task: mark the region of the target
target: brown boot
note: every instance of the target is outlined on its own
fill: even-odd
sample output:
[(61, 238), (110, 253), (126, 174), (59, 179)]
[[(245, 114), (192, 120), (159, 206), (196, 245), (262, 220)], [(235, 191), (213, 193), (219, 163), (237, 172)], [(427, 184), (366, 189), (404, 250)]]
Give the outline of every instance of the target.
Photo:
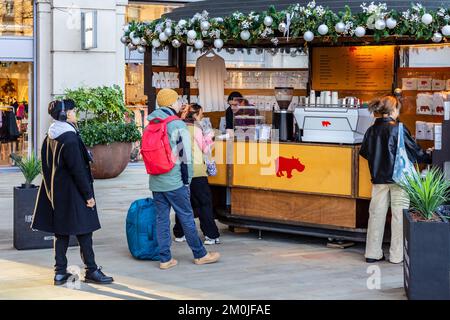
[(198, 259), (194, 259), (194, 263), (197, 265), (201, 265), (214, 263), (218, 261), (220, 258), (220, 254), (217, 252), (209, 252), (203, 257)]
[(173, 259), (172, 259), (169, 261), (164, 263), (160, 263), (160, 269), (165, 270), (169, 269), (176, 266), (178, 264), (177, 260)]

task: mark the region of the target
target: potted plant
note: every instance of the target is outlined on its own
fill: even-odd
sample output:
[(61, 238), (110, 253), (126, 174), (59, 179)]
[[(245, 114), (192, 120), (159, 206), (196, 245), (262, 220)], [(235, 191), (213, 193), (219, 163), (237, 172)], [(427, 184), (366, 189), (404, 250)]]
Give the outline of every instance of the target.
[(446, 210), (443, 205), (449, 200), (450, 181), (446, 180), (442, 172), (438, 168), (433, 168), (422, 175), (416, 170), (409, 175), (405, 175), (405, 181), (400, 184), (409, 196), (410, 202), (410, 208), (404, 211), (404, 236), (404, 285), (408, 299), (429, 300), (433, 299), (444, 300), (450, 299), (450, 281), (449, 277), (450, 267), (450, 231), (447, 217), (443, 215)]
[(19, 187), (14, 187), (14, 191), (13, 196), (14, 200), (13, 237), (13, 244), (15, 248), (19, 250), (30, 249), (51, 248), (53, 245), (53, 235), (51, 234), (31, 229), (31, 224), (38, 192), (39, 188), (32, 183), (41, 172), (41, 163), (32, 153), (28, 158), (24, 159), (22, 157), (15, 154), (11, 154), (11, 158), (21, 171), (26, 181)]
[(101, 179), (114, 178), (124, 171), (129, 162), (132, 148), (132, 143), (140, 140), (141, 136), (138, 128), (133, 121), (128, 121), (126, 115), (130, 112), (125, 106), (123, 93), (120, 87), (115, 85), (111, 87), (81, 88), (73, 90), (66, 90), (64, 98), (71, 99), (75, 101), (80, 118), (79, 127), (81, 136), (84, 142), (92, 153), (94, 160), (92, 167), (94, 178)]

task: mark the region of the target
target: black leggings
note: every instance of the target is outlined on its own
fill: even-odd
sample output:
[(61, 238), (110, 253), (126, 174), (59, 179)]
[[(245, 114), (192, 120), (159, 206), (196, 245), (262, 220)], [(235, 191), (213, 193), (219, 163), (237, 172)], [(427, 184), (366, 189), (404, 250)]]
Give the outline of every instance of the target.
[[(212, 196), (207, 177), (196, 177), (192, 179), (190, 186), (190, 196), (192, 208), (194, 209), (194, 212), (198, 213), (198, 217), (200, 221), (200, 227), (204, 235), (212, 239), (217, 239), (220, 235), (214, 219), (213, 207), (212, 202)], [(181, 224), (176, 216), (176, 222), (173, 230), (175, 237), (180, 238), (184, 236), (184, 233)]]
[[(77, 235), (77, 239), (79, 243), (81, 257), (86, 267), (86, 272), (92, 272), (98, 269), (95, 261), (95, 257), (93, 249), (92, 233), (87, 233), (89, 234)], [(67, 267), (67, 259), (66, 255), (69, 244), (70, 236), (68, 235), (59, 235), (55, 234), (55, 241), (54, 245), (56, 265), (55, 263), (55, 274), (65, 274)]]

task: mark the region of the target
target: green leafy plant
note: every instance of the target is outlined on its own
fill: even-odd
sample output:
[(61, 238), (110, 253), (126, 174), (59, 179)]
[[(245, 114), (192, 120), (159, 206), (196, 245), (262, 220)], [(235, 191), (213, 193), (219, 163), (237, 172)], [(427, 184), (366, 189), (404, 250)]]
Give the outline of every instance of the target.
[(92, 147), (98, 144), (110, 144), (116, 142), (134, 142), (140, 140), (141, 136), (138, 128), (135, 123), (126, 121), (126, 116), (130, 111), (125, 107), (123, 92), (119, 86), (115, 85), (111, 87), (106, 86), (93, 88), (86, 88), (84, 87), (72, 90), (66, 90), (64, 98), (74, 100), (77, 108), (78, 115), (82, 118), (79, 122), (80, 133), (83, 140), (88, 147)]
[(25, 180), (25, 186), (30, 187), (35, 179), (41, 172), (41, 161), (32, 153), (28, 158), (24, 159), (24, 158), (16, 154), (11, 154), (10, 156), (19, 168), (24, 176)]
[(415, 170), (410, 174), (405, 176), (404, 182), (400, 183), (401, 188), (408, 194), (410, 201), (410, 210), (416, 211), (418, 213), (426, 220), (432, 219), (434, 215), (438, 211), (439, 207), (446, 203), (450, 198), (450, 181), (445, 178), (441, 170), (437, 168), (431, 168), (425, 175), (421, 175), (419, 171)]

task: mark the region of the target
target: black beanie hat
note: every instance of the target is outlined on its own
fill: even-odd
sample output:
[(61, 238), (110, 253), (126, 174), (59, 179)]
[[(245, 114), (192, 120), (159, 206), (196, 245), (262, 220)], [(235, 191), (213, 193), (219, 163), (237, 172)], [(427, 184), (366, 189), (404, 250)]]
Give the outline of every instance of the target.
[[(48, 112), (51, 117), (57, 121), (62, 110), (62, 104), (61, 100), (55, 100), (50, 103), (48, 108)], [(66, 112), (75, 108), (75, 102), (71, 99), (64, 99), (64, 107)]]

